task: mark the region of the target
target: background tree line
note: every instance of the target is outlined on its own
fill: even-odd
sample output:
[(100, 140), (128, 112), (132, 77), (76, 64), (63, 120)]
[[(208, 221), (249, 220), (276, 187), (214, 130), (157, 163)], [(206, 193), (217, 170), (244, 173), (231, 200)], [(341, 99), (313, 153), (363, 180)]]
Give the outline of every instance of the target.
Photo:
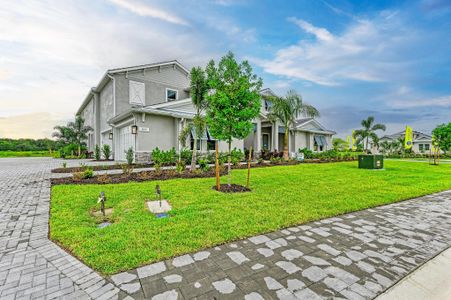
[(46, 151), (55, 150), (57, 147), (57, 142), (53, 140), (47, 138), (43, 139), (20, 139), (0, 138), (0, 151)]

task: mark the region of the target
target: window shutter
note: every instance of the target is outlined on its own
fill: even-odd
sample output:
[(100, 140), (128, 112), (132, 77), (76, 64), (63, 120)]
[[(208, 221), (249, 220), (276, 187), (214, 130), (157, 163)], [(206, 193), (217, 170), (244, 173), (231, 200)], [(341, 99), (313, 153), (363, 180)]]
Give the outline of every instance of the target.
[(129, 80), (129, 103), (132, 104), (145, 106), (145, 84), (141, 82), (133, 81)]

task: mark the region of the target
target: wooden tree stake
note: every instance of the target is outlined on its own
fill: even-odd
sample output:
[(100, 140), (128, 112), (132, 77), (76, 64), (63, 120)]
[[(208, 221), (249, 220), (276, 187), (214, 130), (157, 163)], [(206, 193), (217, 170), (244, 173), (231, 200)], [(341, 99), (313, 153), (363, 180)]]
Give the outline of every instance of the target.
[(252, 145), (249, 150), (248, 161), (248, 168), (247, 181), (246, 186), (249, 190), (250, 182), (250, 170), (251, 166), (252, 152)]
[(215, 143), (215, 162), (216, 180), (216, 188), (218, 192), (220, 189), (220, 184), (219, 167), (219, 144), (217, 140)]

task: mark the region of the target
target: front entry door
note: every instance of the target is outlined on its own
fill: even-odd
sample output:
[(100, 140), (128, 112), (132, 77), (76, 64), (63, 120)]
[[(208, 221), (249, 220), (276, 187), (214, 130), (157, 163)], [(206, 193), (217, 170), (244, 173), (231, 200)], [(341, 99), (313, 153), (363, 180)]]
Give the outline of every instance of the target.
[(263, 149), (268, 150), (269, 148), (269, 134), (265, 133), (263, 133), (262, 138), (262, 142), (263, 146), (262, 144)]

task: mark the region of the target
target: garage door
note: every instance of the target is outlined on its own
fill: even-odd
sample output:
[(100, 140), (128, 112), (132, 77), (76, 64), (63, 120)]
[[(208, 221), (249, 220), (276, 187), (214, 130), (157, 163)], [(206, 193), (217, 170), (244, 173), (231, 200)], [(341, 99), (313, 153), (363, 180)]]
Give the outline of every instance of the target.
[(115, 154), (116, 159), (119, 160), (124, 161), (126, 160), (126, 156), (125, 151), (126, 151), (131, 147), (134, 151), (134, 136), (131, 132), (131, 128), (130, 126), (126, 126), (124, 127), (119, 129), (118, 132), (118, 148)]

